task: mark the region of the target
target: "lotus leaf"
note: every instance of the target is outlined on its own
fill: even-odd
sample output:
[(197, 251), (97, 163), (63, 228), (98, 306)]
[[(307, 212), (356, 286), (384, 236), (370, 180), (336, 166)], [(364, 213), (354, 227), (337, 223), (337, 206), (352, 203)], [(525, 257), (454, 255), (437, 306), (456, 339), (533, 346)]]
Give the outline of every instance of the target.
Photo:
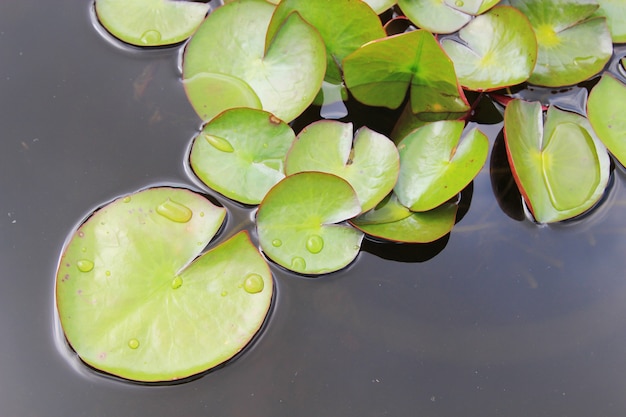
[(400, 155), (400, 174), (394, 190), (400, 202), (414, 211), (422, 212), (430, 210), (442, 204), (456, 195), (471, 182), (483, 166), (486, 161), (489, 146), (487, 138), (484, 134), (476, 129), (470, 130), (461, 141), (464, 125), (463, 121), (440, 121), (428, 124), (413, 131), (398, 144), (398, 148)]
[(598, 136), (606, 146), (611, 153), (617, 158), (622, 165), (626, 165), (626, 86), (611, 75), (605, 74), (592, 90), (589, 96), (587, 107), (589, 121)]
[(268, 266), (244, 232), (206, 253), (196, 258), (219, 229), (225, 215), (225, 209), (213, 205), (206, 198), (187, 190), (168, 188), (153, 188), (120, 198), (98, 210), (74, 232), (63, 252), (57, 274), (56, 290), (59, 317), (68, 341), (83, 361), (95, 368), (114, 375), (137, 381), (169, 381), (188, 377), (218, 365), (238, 353), (259, 330), (269, 309), (273, 291), (273, 282)]
[(487, 12), (475, 18), (458, 33), (463, 43), (451, 38), (446, 38), (441, 41), (443, 48), (452, 59), (460, 84), (472, 90), (493, 90), (503, 87), (522, 83), (530, 77), (537, 59), (537, 45), (534, 32), (527, 18), (517, 9), (507, 6), (497, 6)]
[(271, 189), (259, 207), (257, 218), (257, 228), (259, 239), (263, 252), (271, 259), (280, 265), (294, 272), (313, 275), (336, 271), (348, 265), (358, 254), (363, 236), (361, 232), (348, 225), (334, 224), (356, 216), (362, 211), (355, 192), (345, 180), (332, 174), (317, 172), (304, 172), (288, 176)]
[(113, 36), (129, 44), (140, 46), (158, 46), (174, 44), (181, 42), (189, 37), (203, 21), (210, 7), (208, 4), (166, 0), (95, 0), (95, 10), (99, 21)]
[(267, 31), (266, 44), (270, 45), (277, 31), (286, 18), (295, 12), (318, 30), (326, 46), (327, 67), (325, 77), (326, 81), (333, 83), (340, 83), (342, 79), (341, 63), (345, 57), (365, 43), (386, 36), (380, 20), (372, 8), (360, 0), (282, 0), (276, 9)]
[(552, 106), (548, 109), (545, 126), (542, 122), (541, 103), (513, 100), (507, 106), (504, 117), (505, 123), (505, 140), (509, 162), (518, 187), (534, 217), (539, 223), (548, 223), (568, 219), (583, 213), (597, 203), (602, 196), (608, 182), (610, 161), (605, 148), (593, 131), (587, 119), (579, 115), (560, 110)]
[(295, 138), (294, 132), (287, 124), (265, 111), (246, 108), (235, 108), (223, 112), (205, 126), (200, 134), (195, 138), (190, 155), (190, 163), (194, 172), (205, 184), (229, 198), (245, 204), (259, 204), (269, 189), (284, 177), (284, 159)]
[(612, 55), (612, 39), (605, 19), (600, 17), (595, 18), (591, 17), (598, 7), (597, 3), (588, 1), (556, 0), (511, 0), (511, 4), (521, 10), (529, 19), (535, 31), (538, 44), (538, 55), (536, 67), (528, 81), (534, 84), (552, 87), (576, 84), (600, 72)]
[(413, 113), (464, 113), (470, 108), (457, 82), (453, 64), (443, 51), (431, 33), (423, 30), (417, 30), (410, 32), (392, 36), (368, 43), (344, 59), (344, 73), (346, 85), (356, 99), (367, 105), (382, 106), (394, 109), (400, 106), (405, 98), (407, 90), (410, 86), (410, 98)]
[[(326, 66), (325, 46), (317, 31), (307, 23), (296, 13), (289, 16), (280, 27), (271, 41), (267, 50), (265, 48), (265, 37), (275, 6), (263, 0), (236, 0), (218, 8), (206, 18), (186, 47), (183, 60), (183, 78), (188, 81), (200, 74), (222, 74), (236, 78), (249, 85), (261, 102), (262, 108), (274, 114), (282, 120), (289, 122), (303, 112), (312, 102), (321, 86)], [(211, 97), (217, 101), (230, 98), (211, 93)], [(193, 84), (187, 86), (188, 94), (193, 88)], [(196, 94), (206, 94), (205, 89)], [(202, 115), (203, 109), (195, 109)]]
[(360, 202), (363, 211), (369, 210), (378, 204), (393, 188), (397, 180), (399, 169), (399, 157), (396, 147), (388, 138), (365, 127), (359, 129), (353, 137), (353, 128), (351, 123), (342, 123), (334, 121), (320, 121), (307, 126), (298, 136), (287, 156), (285, 172), (289, 175), (304, 171), (319, 171), (334, 174), (346, 180), (355, 190)]

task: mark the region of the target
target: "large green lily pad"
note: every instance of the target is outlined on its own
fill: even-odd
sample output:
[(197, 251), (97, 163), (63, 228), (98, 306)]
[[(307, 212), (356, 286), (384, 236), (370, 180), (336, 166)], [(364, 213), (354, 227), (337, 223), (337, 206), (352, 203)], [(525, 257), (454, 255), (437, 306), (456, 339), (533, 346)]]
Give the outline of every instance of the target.
[(356, 99), (367, 105), (382, 106), (394, 109), (402, 104), (410, 86), (410, 100), (413, 113), (455, 113), (462, 114), (468, 110), (469, 106), (458, 84), (453, 64), (441, 48), (432, 34), (424, 30), (417, 30), (371, 42), (358, 49), (344, 60), (344, 72), (346, 85)]
[(205, 125), (201, 133), (195, 138), (190, 155), (190, 163), (194, 172), (205, 184), (229, 198), (245, 204), (259, 204), (269, 189), (284, 177), (284, 159), (295, 138), (293, 130), (284, 122), (267, 112), (248, 108), (233, 108), (222, 113)]
[(340, 83), (342, 79), (341, 63), (346, 56), (364, 44), (372, 40), (384, 37), (385, 33), (380, 20), (372, 8), (360, 0), (282, 0), (278, 5), (268, 28), (266, 43), (270, 45), (276, 33), (288, 16), (296, 12), (306, 21), (318, 30), (326, 46), (327, 67), (325, 77), (328, 82), (335, 83)]
[(605, 19), (601, 17), (593, 18), (591, 17), (598, 7), (598, 3), (581, 0), (511, 0), (511, 4), (521, 10), (529, 19), (535, 31), (538, 44), (538, 55), (536, 67), (528, 82), (539, 85), (553, 87), (575, 84), (585, 80), (602, 70), (612, 55), (612, 39)]
[(344, 123), (333, 121), (319, 121), (306, 127), (298, 136), (287, 156), (285, 172), (289, 175), (304, 171), (316, 171), (332, 173), (346, 180), (355, 190), (364, 212), (377, 205), (393, 188), (397, 180), (399, 169), (399, 157), (395, 145), (386, 137), (366, 127), (359, 129), (353, 137), (353, 128), (351, 123)]
[(331, 174), (318, 172), (303, 172), (288, 176), (271, 189), (259, 207), (257, 218), (257, 229), (260, 243), (264, 253), (278, 264), (294, 272), (313, 275), (336, 271), (346, 266), (356, 258), (364, 234), (348, 225), (335, 224), (351, 218), (359, 214), (361, 210), (356, 194), (350, 185), (340, 177)]
[(203, 197), (188, 190), (168, 188), (153, 188), (120, 198), (98, 210), (73, 233), (63, 252), (57, 273), (56, 298), (60, 321), (68, 341), (83, 361), (96, 369), (131, 380), (153, 382), (181, 379), (204, 371), (222, 363), (237, 354), (254, 336), (262, 326), (270, 306), (273, 290), (273, 281), (268, 267), (244, 231), (196, 259), (223, 223), (225, 209), (215, 206)]
[(140, 46), (160, 46), (173, 44), (181, 42), (189, 37), (203, 21), (210, 7), (208, 4), (194, 2), (163, 0), (95, 0), (95, 10), (99, 21), (112, 35), (129, 44)]
[[(183, 60), (183, 80), (191, 80), (200, 74), (222, 74), (233, 77), (249, 85), (260, 101), (263, 109), (272, 113), (288, 123), (302, 113), (311, 103), (320, 89), (326, 68), (325, 46), (318, 32), (296, 13), (291, 14), (279, 28), (266, 50), (265, 37), (275, 6), (263, 0), (236, 0), (218, 8), (206, 18), (187, 45)], [(204, 92), (217, 101), (231, 98), (220, 96), (220, 88), (213, 91)], [(188, 94), (195, 86), (187, 85)], [(206, 110), (196, 108), (197, 113), (201, 114)]]
[(504, 117), (505, 140), (509, 162), (518, 187), (534, 217), (540, 224), (565, 220), (583, 213), (597, 203), (603, 194), (609, 179), (610, 161), (605, 147), (595, 135), (587, 119), (579, 115), (560, 110), (552, 106), (548, 109), (545, 126), (542, 122), (541, 103), (513, 100), (507, 106)]
[(368, 235), (378, 238), (397, 242), (412, 243), (427, 243), (437, 240), (451, 231), (455, 222), (458, 205), (451, 202), (447, 202), (432, 210), (421, 212), (413, 212), (399, 202), (395, 194), (391, 194), (375, 208), (351, 220), (353, 225)]
[(601, 79), (592, 90), (589, 96), (587, 106), (587, 111), (589, 120), (595, 132), (608, 149), (619, 161), (622, 165), (626, 165), (626, 86), (611, 75), (607, 73)]
[(477, 17), (460, 30), (459, 35), (463, 43), (450, 38), (442, 39), (442, 46), (453, 62), (460, 84), (472, 90), (492, 90), (521, 83), (529, 78), (535, 66), (537, 55), (537, 45), (535, 35), (528, 19), (517, 9), (507, 6), (497, 6), (487, 12)]
[(462, 191), (474, 178), (482, 168), (488, 155), (489, 145), (487, 138), (483, 133), (476, 129), (472, 129), (461, 139), (465, 123), (461, 121), (438, 121), (426, 125), (413, 131), (398, 144), (398, 148), (400, 155), (400, 174), (394, 190), (400, 202), (414, 211), (421, 212), (430, 210), (442, 204)]

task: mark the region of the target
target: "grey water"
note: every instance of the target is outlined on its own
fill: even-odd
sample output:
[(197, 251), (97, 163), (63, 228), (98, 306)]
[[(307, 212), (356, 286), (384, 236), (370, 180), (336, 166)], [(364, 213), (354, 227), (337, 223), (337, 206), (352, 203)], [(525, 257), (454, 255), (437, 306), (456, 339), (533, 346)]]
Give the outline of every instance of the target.
[[(0, 415), (4, 417), (233, 416), (462, 416), (555, 417), (619, 416), (626, 414), (626, 251), (626, 171), (618, 165), (612, 173), (612, 185), (600, 206), (587, 216), (560, 225), (542, 226), (506, 210), (494, 193), (498, 147), (474, 182), (468, 211), (447, 238), (430, 245), (396, 245), (367, 242), (355, 263), (344, 270), (318, 278), (302, 278), (273, 266), (277, 289), (274, 308), (265, 328), (253, 345), (229, 364), (183, 384), (162, 386), (132, 384), (100, 375), (81, 364), (60, 338), (54, 315), (54, 275), (61, 249), (69, 232), (94, 209), (118, 196), (153, 185), (167, 184), (199, 189), (184, 166), (189, 144), (201, 124), (188, 103), (179, 78), (177, 48), (137, 52), (108, 41), (92, 24), (89, 1), (61, 0), (54, 2), (23, 0), (0, 2), (0, 310)], [(223, 201), (233, 223), (250, 222), (250, 210)], [(493, 143), (497, 139), (501, 124), (484, 126)]]

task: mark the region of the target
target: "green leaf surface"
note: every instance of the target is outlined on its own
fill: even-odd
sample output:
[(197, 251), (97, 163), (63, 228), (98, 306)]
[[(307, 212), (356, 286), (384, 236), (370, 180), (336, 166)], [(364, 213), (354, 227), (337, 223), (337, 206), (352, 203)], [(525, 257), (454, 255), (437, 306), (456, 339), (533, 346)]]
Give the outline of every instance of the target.
[(189, 37), (203, 21), (210, 7), (208, 4), (182, 1), (160, 0), (95, 0), (95, 7), (96, 14), (101, 24), (115, 37), (129, 44), (140, 46), (160, 46), (173, 44), (181, 42)]
[(306, 21), (318, 30), (326, 46), (326, 52), (327, 66), (325, 79), (332, 83), (340, 83), (342, 79), (341, 63), (346, 56), (364, 44), (372, 40), (384, 37), (385, 32), (377, 15), (367, 4), (360, 0), (282, 0), (276, 9), (269, 26), (267, 33), (266, 44), (270, 45), (281, 24), (291, 15), (296, 12)]
[(257, 216), (257, 229), (260, 243), (264, 253), (276, 263), (294, 272), (313, 275), (337, 271), (352, 262), (358, 254), (363, 236), (361, 232), (348, 225), (334, 224), (352, 218), (362, 211), (353, 188), (345, 180), (332, 174), (317, 172), (303, 172), (286, 177), (269, 191), (259, 208)]
[[(183, 62), (183, 78), (187, 80), (192, 79), (199, 74), (222, 74), (236, 78), (249, 85), (261, 102), (263, 109), (272, 113), (282, 120), (289, 122), (302, 113), (312, 102), (321, 86), (326, 66), (325, 46), (318, 32), (301, 18), (298, 14), (291, 14), (282, 24), (272, 39), (269, 49), (265, 50), (265, 34), (276, 6), (261, 0), (236, 0), (216, 9), (198, 29), (186, 47)], [(211, 91), (210, 96), (217, 101), (233, 99), (229, 96), (223, 97)], [(201, 90), (198, 95), (207, 93)]]
[(364, 2), (368, 4), (375, 12), (375, 13), (380, 14), (392, 7), (393, 5), (397, 3), (397, 1), (395, 0), (364, 0)]
[(394, 190), (402, 204), (408, 207), (413, 211), (422, 212), (430, 210), (442, 204), (456, 195), (471, 182), (484, 165), (488, 154), (489, 144), (486, 136), (481, 132), (475, 129), (470, 130), (461, 141), (461, 137), (464, 127), (464, 121), (440, 121), (428, 124), (412, 132), (399, 143), (398, 148), (400, 155), (400, 174)]
[(368, 235), (392, 241), (408, 243), (428, 243), (438, 239), (450, 232), (454, 225), (458, 206), (452, 203), (446, 203), (432, 210), (416, 213), (399, 203), (396, 194), (392, 194), (375, 208), (350, 221), (353, 225)]
[(284, 177), (284, 159), (295, 138), (294, 132), (287, 124), (265, 111), (246, 108), (235, 108), (223, 112), (205, 126), (202, 131), (194, 140), (190, 156), (190, 163), (194, 172), (205, 184), (229, 198), (245, 204), (259, 204), (269, 189)]
[(452, 6), (448, 3), (442, 0), (398, 0), (398, 4), (408, 18), (419, 27), (433, 33), (446, 34), (455, 32), (467, 24), (471, 19), (470, 15)]
[(529, 78), (534, 68), (537, 57), (537, 46), (534, 32), (527, 18), (517, 9), (507, 6), (496, 6), (487, 12), (475, 18), (458, 33), (462, 42), (448, 38), (441, 40), (443, 48), (453, 61), (457, 76), (461, 85), (469, 89), (479, 91), (492, 90), (521, 83)]
[(609, 27), (613, 43), (626, 43), (626, 23), (626, 3), (622, 0), (596, 0), (600, 6), (598, 10), (594, 14), (594, 16), (600, 16), (605, 17)]
[(586, 1), (556, 0), (511, 0), (511, 4), (521, 10), (529, 19), (535, 31), (538, 44), (538, 55), (536, 67), (528, 81), (534, 84), (551, 87), (576, 84), (587, 79), (601, 71), (612, 55), (612, 40), (608, 27), (604, 18), (591, 18), (592, 14), (598, 9), (598, 3)]
[(268, 266), (244, 232), (197, 258), (223, 222), (225, 209), (215, 206), (202, 196), (186, 190), (170, 188), (155, 188), (138, 192), (116, 200), (98, 210), (73, 233), (63, 252), (57, 273), (56, 298), (60, 321), (68, 341), (84, 362), (99, 370), (131, 380), (153, 382), (181, 379), (204, 371), (222, 363), (238, 353), (260, 329), (269, 309), (273, 291), (273, 282)]
[(494, 7), (501, 0), (444, 0), (444, 3), (451, 7), (455, 9), (463, 12), (470, 15), (478, 15), (484, 13), (488, 10)]
[(581, 214), (597, 203), (601, 197), (608, 182), (610, 162), (606, 149), (596, 137), (587, 119), (581, 116), (550, 107), (546, 118), (545, 127), (542, 121), (541, 103), (535, 102), (531, 103), (513, 99), (507, 106), (504, 117), (505, 125), (505, 141), (509, 160), (517, 185), (534, 217), (539, 223), (548, 223), (564, 220)]
[(316, 171), (334, 174), (346, 180), (355, 189), (363, 211), (369, 210), (378, 204), (393, 188), (397, 180), (399, 169), (399, 157), (396, 147), (388, 138), (365, 127), (359, 129), (353, 139), (353, 128), (351, 123), (343, 123), (335, 121), (319, 121), (306, 127), (298, 136), (287, 156), (285, 173), (289, 175), (304, 171)]
[(453, 64), (441, 48), (431, 33), (423, 30), (418, 30), (370, 42), (347, 57), (344, 61), (344, 73), (346, 85), (356, 99), (365, 104), (375, 106), (382, 106), (394, 109), (400, 106), (406, 97), (406, 92), (410, 87), (410, 98), (413, 113), (432, 113), (465, 112), (470, 108), (458, 84)]
[(608, 149), (618, 160), (622, 165), (626, 165), (626, 86), (611, 75), (607, 73), (601, 79), (592, 90), (589, 96), (587, 106), (588, 119), (595, 132)]

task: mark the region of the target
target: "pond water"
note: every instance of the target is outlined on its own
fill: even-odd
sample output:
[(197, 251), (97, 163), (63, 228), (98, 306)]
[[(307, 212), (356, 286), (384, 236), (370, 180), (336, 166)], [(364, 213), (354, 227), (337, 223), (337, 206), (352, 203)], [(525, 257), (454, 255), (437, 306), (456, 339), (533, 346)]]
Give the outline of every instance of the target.
[[(470, 208), (448, 237), (432, 245), (402, 246), (367, 242), (355, 263), (345, 270), (315, 279), (298, 277), (273, 266), (277, 288), (276, 303), (265, 329), (253, 345), (228, 365), (181, 385), (145, 386), (104, 377), (80, 364), (59, 335), (54, 316), (54, 277), (59, 255), (68, 232), (96, 207), (118, 196), (153, 185), (172, 184), (196, 189), (183, 162), (200, 123), (184, 96), (177, 67), (178, 51), (161, 49), (138, 53), (105, 40), (92, 26), (89, 2), (21, 0), (0, 2), (0, 269), (0, 415), (8, 417), (41, 416), (272, 416), (551, 416), (614, 416), (626, 414), (626, 255), (626, 171), (617, 166), (607, 198), (591, 215), (558, 226), (537, 226), (519, 214), (519, 206), (503, 210), (494, 194), (492, 178), (502, 169), (497, 151), (474, 182)], [(251, 212), (225, 202), (230, 212), (227, 229), (240, 223), (252, 227)], [(487, 126), (492, 143), (502, 126)]]

